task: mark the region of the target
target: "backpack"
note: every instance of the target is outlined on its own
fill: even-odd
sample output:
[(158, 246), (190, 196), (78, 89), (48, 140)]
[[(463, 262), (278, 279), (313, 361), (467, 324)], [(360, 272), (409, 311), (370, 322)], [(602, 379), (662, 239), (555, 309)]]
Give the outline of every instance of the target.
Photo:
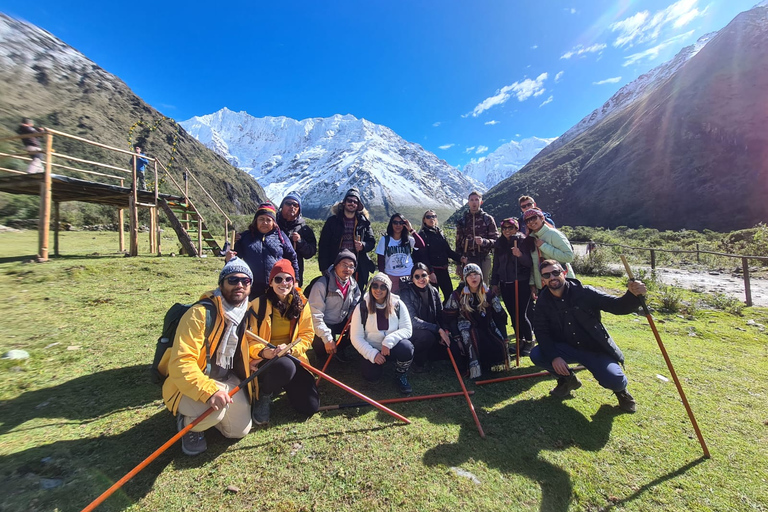
[(321, 278), (326, 278), (326, 292), (325, 296), (327, 297), (329, 294), (329, 282), (325, 274), (321, 274), (321, 275), (316, 277), (312, 279), (308, 285), (301, 291), (308, 300), (312, 288)]

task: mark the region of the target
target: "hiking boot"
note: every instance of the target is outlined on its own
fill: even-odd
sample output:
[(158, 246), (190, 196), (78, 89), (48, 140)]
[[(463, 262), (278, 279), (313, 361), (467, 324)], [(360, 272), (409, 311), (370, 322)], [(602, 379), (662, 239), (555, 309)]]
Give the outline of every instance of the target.
[(556, 387), (550, 391), (550, 395), (560, 398), (564, 398), (570, 395), (570, 392), (579, 388), (583, 385), (575, 374), (572, 374), (566, 377), (559, 377), (557, 381), (558, 383)]
[(534, 345), (533, 341), (523, 340), (521, 341), (520, 354), (520, 355), (524, 357), (529, 357), (532, 349)]
[(632, 413), (636, 412), (636, 401), (628, 391), (625, 388), (624, 390), (616, 392), (615, 393), (618, 399), (619, 404), (619, 408), (626, 412)]
[[(207, 444), (205, 439), (204, 432), (195, 432), (190, 430), (182, 436), (182, 450), (184, 454), (191, 456), (199, 455), (200, 454), (207, 450)], [(185, 426), (185, 418), (182, 414), (177, 414), (177, 431), (181, 431)]]
[(412, 394), (412, 388), (410, 384), (406, 373), (400, 373), (397, 379), (397, 383), (402, 394)]
[(270, 418), (270, 406), (272, 399), (272, 394), (261, 394), (258, 400), (255, 401), (252, 407), (252, 420), (255, 425), (260, 426), (267, 424)]

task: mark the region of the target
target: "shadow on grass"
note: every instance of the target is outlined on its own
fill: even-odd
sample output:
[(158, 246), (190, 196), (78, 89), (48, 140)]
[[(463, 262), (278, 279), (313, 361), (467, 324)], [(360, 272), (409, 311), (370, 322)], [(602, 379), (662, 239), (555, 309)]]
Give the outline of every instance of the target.
[[(49, 261), (54, 262), (60, 260), (64, 261), (69, 260), (95, 259), (120, 258), (124, 258), (126, 254), (118, 252), (113, 253), (103, 253), (81, 254), (68, 254), (56, 256), (50, 256)], [(16, 256), (0, 257), (0, 264), (19, 262), (27, 262), (31, 260), (36, 260), (37, 256), (36, 254), (27, 254), (29, 255)]]

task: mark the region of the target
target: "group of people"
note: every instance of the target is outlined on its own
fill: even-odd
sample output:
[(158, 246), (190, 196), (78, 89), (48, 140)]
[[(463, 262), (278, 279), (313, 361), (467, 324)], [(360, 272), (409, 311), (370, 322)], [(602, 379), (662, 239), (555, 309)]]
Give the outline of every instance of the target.
[[(380, 381), (387, 363), (393, 364), (397, 387), (404, 395), (413, 392), (408, 373), (429, 371), (429, 361), (453, 357), (461, 373), (475, 380), (509, 361), (510, 348), (506, 331), (508, 310), (525, 355), (559, 379), (551, 394), (563, 398), (582, 385), (568, 365), (580, 362), (606, 388), (616, 393), (621, 409), (634, 413), (636, 406), (622, 369), (623, 355), (600, 322), (600, 310), (623, 315), (638, 309), (645, 286), (634, 280), (623, 297), (614, 297), (585, 286), (573, 277), (571, 244), (529, 196), (520, 197), (521, 218), (503, 218), (499, 234), (494, 218), (482, 210), (482, 195), (471, 192), (468, 211), (457, 223), (455, 247), (451, 247), (432, 209), (424, 213), (420, 232), (399, 212), (391, 216), (386, 231), (377, 244), (360, 191), (352, 187), (333, 208), (318, 241), (302, 217), (300, 194), (290, 191), (277, 208), (270, 203), (260, 204), (249, 229), (238, 235), (214, 291), (208, 293), (181, 318), (173, 345), (161, 362), (159, 370), (166, 376), (162, 396), (181, 430), (210, 406), (215, 411), (183, 437), (182, 450), (191, 456), (206, 450), (204, 431), (214, 425), (225, 437), (242, 438), (253, 426), (269, 423), (271, 399), (283, 390), (291, 407), (308, 418), (319, 409), (319, 396), (313, 375), (308, 370), (307, 351), (312, 348), (320, 365), (332, 356), (346, 364), (352, 347), (361, 357), (361, 375), (370, 382)], [(317, 255), (322, 274), (304, 286), (304, 261)], [(248, 387), (229, 397), (229, 390), (274, 358)], [(449, 270), (451, 259), (457, 264), (461, 282), (453, 287)], [(377, 263), (367, 255), (376, 247)]]

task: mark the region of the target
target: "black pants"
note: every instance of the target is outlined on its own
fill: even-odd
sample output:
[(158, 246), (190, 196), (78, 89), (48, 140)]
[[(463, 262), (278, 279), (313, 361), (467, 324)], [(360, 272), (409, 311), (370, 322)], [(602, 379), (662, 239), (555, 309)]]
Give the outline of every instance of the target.
[(275, 394), (284, 389), (291, 406), (300, 413), (309, 417), (318, 411), (319, 405), (319, 395), (313, 375), (302, 367), (297, 361), (285, 355), (274, 362), (258, 376), (259, 396)]
[(443, 297), (443, 303), (449, 298), (454, 289), (453, 283), (451, 279), (450, 273), (447, 267), (445, 268), (433, 268), (434, 272), (437, 279), (438, 286), (442, 293)]
[[(316, 335), (313, 340), (312, 345), (314, 351), (319, 361), (324, 363), (328, 355), (325, 349), (325, 343), (323, 339)], [(337, 351), (342, 351), (347, 347), (351, 345), (351, 342), (349, 336), (349, 329), (347, 331), (337, 346)], [(346, 320), (337, 324), (328, 325), (332, 332), (332, 334), (336, 336), (340, 334), (346, 324)]]
[[(519, 336), (521, 340), (533, 341), (533, 338), (531, 325), (526, 313), (531, 297), (530, 288), (527, 282), (518, 281), (518, 301), (515, 300), (515, 283), (500, 283), (501, 296), (512, 321), (515, 331)], [(519, 329), (515, 322), (515, 313), (516, 307), (519, 314), (520, 324)]]
[(414, 363), (418, 366), (424, 366), (428, 360), (439, 359), (435, 353), (437, 346), (443, 347), (439, 344), (440, 337), (438, 333), (423, 329), (413, 329), (412, 335), (410, 339), (414, 348)]
[[(405, 373), (409, 368), (413, 360), (414, 354), (414, 346), (408, 339), (400, 340), (390, 351), (390, 355), (386, 357), (387, 361), (394, 360), (396, 363), (396, 371), (399, 373)], [(364, 359), (362, 362), (362, 374), (365, 379), (371, 381), (376, 381), (380, 379), (383, 373), (383, 365), (376, 364)]]
[[(477, 356), (483, 372), (489, 371), (492, 366), (502, 364), (507, 360), (508, 354), (508, 350), (506, 342), (500, 341), (496, 336), (492, 336), (489, 330), (473, 328), (477, 341)], [(452, 351), (458, 367), (461, 372), (465, 371), (468, 365), (468, 359), (466, 355), (461, 355), (455, 342), (451, 342)]]

